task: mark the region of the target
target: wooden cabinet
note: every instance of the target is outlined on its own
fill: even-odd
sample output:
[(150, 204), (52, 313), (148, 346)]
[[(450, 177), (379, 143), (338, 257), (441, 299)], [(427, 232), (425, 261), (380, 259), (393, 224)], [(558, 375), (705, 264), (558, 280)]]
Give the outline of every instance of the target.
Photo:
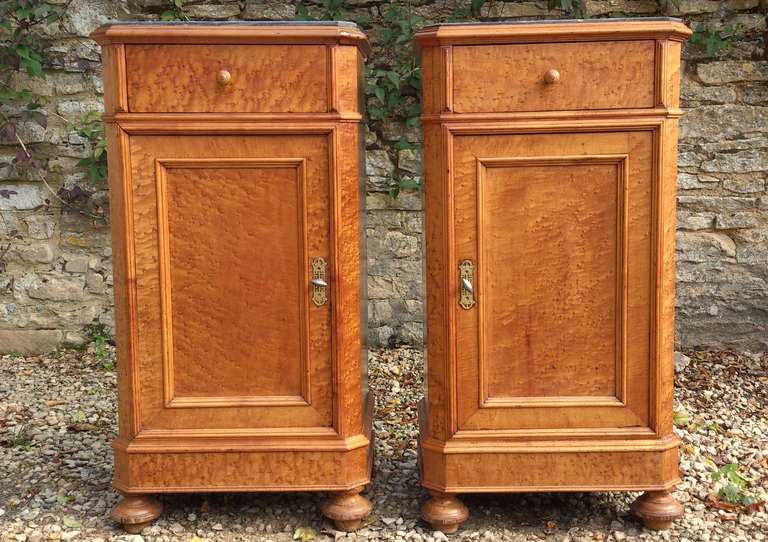
[(160, 505), (149, 495), (168, 492), (259, 491), (328, 491), (333, 495), (322, 511), (343, 530), (355, 529), (372, 508), (360, 492), (371, 479), (371, 398), (365, 385), (366, 357), (361, 309), (365, 280), (361, 280), (360, 77), (366, 40), (356, 26), (344, 23), (294, 24), (117, 24), (99, 29), (93, 36), (103, 47), (118, 350), (119, 435), (115, 442), (115, 486), (124, 496), (112, 516), (134, 533), (160, 514)]
[(459, 493), (553, 491), (647, 491), (632, 507), (649, 528), (666, 528), (683, 510), (668, 493), (678, 481), (677, 440), (672, 429), (674, 321), (674, 234), (677, 137), (681, 43), (691, 32), (676, 19), (643, 19), (584, 22), (533, 22), (514, 24), (462, 24), (428, 27), (418, 33), (423, 73), (426, 184), (427, 398), (421, 408), (421, 480), (432, 495), (421, 514), (434, 528), (450, 532), (468, 517), (468, 509), (455, 497)]

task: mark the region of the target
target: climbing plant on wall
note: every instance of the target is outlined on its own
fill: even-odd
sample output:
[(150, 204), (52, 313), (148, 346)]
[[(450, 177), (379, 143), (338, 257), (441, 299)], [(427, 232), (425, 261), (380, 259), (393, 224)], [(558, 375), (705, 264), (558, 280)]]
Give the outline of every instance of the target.
[[(41, 129), (47, 130), (49, 115), (59, 115), (47, 109), (48, 98), (32, 90), (36, 80), (44, 80), (47, 48), (46, 28), (60, 21), (69, 7), (69, 3), (55, 4), (42, 0), (0, 0), (0, 139), (2, 143), (16, 146), (17, 150), (11, 164), (18, 173), (43, 184), (49, 192), (41, 211), (45, 212), (55, 207), (70, 209), (96, 220), (103, 219), (103, 209), (91, 200), (92, 191), (77, 184), (55, 189), (48, 180), (47, 161), (36, 154), (34, 146), (29, 142), (29, 134)], [(80, 165), (88, 168), (90, 180), (96, 183), (106, 179), (106, 146), (103, 127), (99, 112), (91, 112), (82, 121), (70, 122), (65, 119), (69, 128), (90, 143), (90, 150), (87, 156), (80, 160)], [(19, 232), (0, 214), (4, 227), (5, 240), (0, 245), (0, 273), (7, 267), (4, 258), (14, 241), (22, 239)], [(0, 187), (0, 198), (9, 199), (18, 194), (13, 189)]]

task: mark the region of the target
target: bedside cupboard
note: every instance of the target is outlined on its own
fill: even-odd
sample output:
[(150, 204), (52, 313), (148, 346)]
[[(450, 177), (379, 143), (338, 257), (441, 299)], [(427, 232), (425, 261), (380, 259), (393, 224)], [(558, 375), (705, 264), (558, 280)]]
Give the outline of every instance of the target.
[(651, 528), (666, 528), (683, 510), (668, 492), (679, 482), (676, 438), (672, 427), (676, 157), (681, 44), (691, 33), (680, 21), (669, 19), (453, 24), (426, 27), (416, 35), (421, 57), (424, 114), (426, 282), (427, 294), (427, 394), (420, 415), (421, 483), (433, 496), (422, 508), (422, 517), (436, 529), (452, 533), (469, 515), (456, 494), (482, 492), (601, 491), (646, 491), (631, 510)]
[(92, 36), (103, 48), (118, 355), (119, 434), (115, 442), (115, 486), (124, 496), (111, 515), (130, 532), (138, 532), (161, 513), (160, 504), (150, 495), (169, 492), (324, 491), (332, 493), (322, 512), (344, 530), (355, 530), (372, 507), (360, 492), (371, 479), (371, 397), (367, 392), (365, 336), (361, 300), (365, 300), (365, 273), (361, 271), (361, 78), (366, 38), (352, 23), (124, 23), (99, 28)]

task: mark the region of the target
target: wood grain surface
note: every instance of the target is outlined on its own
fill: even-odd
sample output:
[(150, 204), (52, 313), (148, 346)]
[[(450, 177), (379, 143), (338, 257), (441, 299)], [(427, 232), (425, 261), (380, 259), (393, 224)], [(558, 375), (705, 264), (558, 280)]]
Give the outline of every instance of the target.
[[(421, 484), (438, 495), (466, 492), (643, 490), (668, 491), (678, 482), (677, 439), (672, 432), (675, 160), (679, 104), (680, 44), (691, 32), (674, 19), (430, 26), (415, 37), (421, 48), (425, 135), (425, 238), (426, 248), (427, 394), (420, 416)], [(467, 310), (459, 305), (459, 262), (473, 261), (476, 305)], [(551, 69), (559, 70), (560, 80), (547, 85), (543, 76)], [(425, 504), (430, 520), (453, 522), (433, 517), (439, 503)]]
[(649, 389), (650, 292), (648, 277), (650, 266), (654, 130), (618, 132), (589, 132), (575, 127), (567, 134), (457, 135), (453, 139), (455, 225), (453, 229), (456, 262), (466, 259), (476, 262), (478, 306), (468, 311), (453, 303), (456, 325), (456, 369), (462, 392), (457, 398), (459, 430), (520, 429), (561, 430), (563, 435), (576, 428), (646, 427), (650, 426)]
[[(214, 404), (309, 403), (309, 347), (308, 256), (306, 252), (306, 210), (303, 160), (217, 160), (193, 159), (158, 162), (158, 192), (162, 273), (167, 273), (164, 314), (171, 320), (163, 326), (168, 330), (165, 368), (166, 402), (178, 406)], [(254, 349), (255, 338), (260, 346)]]
[[(366, 38), (351, 25), (115, 25), (101, 28), (93, 35), (104, 47), (105, 103), (110, 166), (118, 354), (119, 435), (115, 442), (115, 485), (129, 501), (141, 494), (158, 492), (327, 490), (340, 493), (357, 491), (371, 479), (372, 400), (361, 372), (366, 355), (361, 324), (365, 287), (360, 278), (360, 72)], [(328, 303), (318, 306), (311, 303), (310, 262), (315, 256), (327, 260)], [(118, 520), (130, 526), (142, 518), (118, 513)]]
[[(655, 86), (654, 55), (656, 43), (652, 40), (636, 41), (571, 43), (519, 44), (488, 46), (457, 46), (453, 48), (453, 110), (458, 113), (469, 112), (485, 112), (633, 108), (645, 108), (654, 106)], [(547, 84), (543, 78), (549, 69), (556, 69), (560, 75), (559, 83)]]
[(485, 386), (481, 386), (481, 402), (499, 405), (499, 398), (575, 397), (616, 398), (617, 370), (623, 366), (623, 329), (618, 325), (623, 309), (621, 282), (624, 271), (623, 258), (624, 156), (547, 157), (486, 160), (478, 159), (477, 197), (478, 201), (478, 287), (481, 304), (480, 342), (489, 346), (479, 354)]
[[(303, 301), (308, 302), (310, 270), (308, 264), (299, 269), (298, 260), (308, 262), (315, 256), (330, 258), (329, 147), (328, 136), (262, 136), (131, 136), (131, 146), (137, 279), (141, 387), (142, 427), (154, 429), (215, 429), (257, 427), (328, 426), (332, 424), (332, 375), (330, 305), (308, 308), (306, 377), (311, 383), (312, 404), (284, 406), (265, 404), (247, 407), (256, 395), (281, 396), (280, 388), (271, 392), (266, 385), (277, 382), (273, 376), (259, 376), (258, 371), (247, 371), (253, 379), (244, 379), (245, 371), (263, 356), (275, 355), (267, 367), (284, 373), (285, 380), (298, 386), (301, 348), (297, 347), (303, 324), (299, 324), (298, 282), (301, 272)], [(181, 378), (182, 392), (190, 393), (189, 385), (198, 385), (196, 395), (206, 391), (208, 397), (231, 397), (218, 403), (218, 408), (206, 408), (198, 401), (185, 408), (167, 408), (168, 390), (163, 368), (167, 365), (164, 337), (174, 337), (180, 326), (186, 328), (181, 337), (193, 339), (193, 348), (178, 340), (171, 342), (175, 379)], [(157, 162), (203, 160), (211, 162), (208, 169), (197, 168), (194, 174), (180, 170), (169, 175), (167, 202), (158, 197)], [(304, 210), (306, 237), (303, 254), (298, 252), (298, 214), (295, 160), (302, 157), (307, 181)], [(231, 165), (237, 160), (288, 161), (295, 165), (287, 168), (249, 169), (248, 173), (233, 167), (216, 167), (216, 163)], [(157, 258), (163, 242), (158, 218), (168, 209), (169, 260)], [(225, 228), (238, 228), (248, 241), (244, 247), (226, 246)], [(290, 224), (273, 224), (267, 217), (287, 219), (266, 207), (279, 202), (291, 214)], [(275, 236), (293, 239), (294, 254), (274, 251)], [(279, 299), (286, 303), (269, 307), (279, 290), (260, 283), (263, 278), (285, 285)], [(182, 189), (192, 198), (195, 192), (192, 182), (210, 199), (179, 200)], [(262, 216), (244, 219), (242, 215), (220, 216), (229, 209), (248, 213), (261, 210)], [(279, 356), (277, 348), (293, 342), (296, 357)], [(267, 265), (274, 258), (276, 272), (264, 277), (257, 264)], [(282, 184), (288, 174), (292, 182), (267, 196), (264, 189)], [(262, 339), (270, 347), (254, 353)], [(246, 342), (224, 346), (228, 338)], [(275, 277), (280, 267), (291, 276)], [(177, 374), (186, 368), (193, 372), (191, 377)], [(263, 312), (257, 321), (253, 307)], [(201, 171), (211, 182), (201, 182)], [(252, 299), (266, 291), (267, 298)], [(180, 204), (182, 209), (170, 209), (171, 204)], [(242, 190), (250, 178), (250, 190)], [(207, 340), (205, 329), (215, 337)], [(178, 244), (184, 238), (192, 245)], [(268, 198), (256, 204), (257, 197)], [(170, 293), (170, 302), (162, 301)], [(266, 313), (272, 318), (261, 320)]]
[[(134, 112), (324, 112), (328, 110), (328, 88), (327, 47), (319, 45), (300, 45), (289, 47), (274, 45), (130, 45), (126, 46), (128, 108)], [(223, 86), (216, 81), (219, 70), (229, 71), (232, 79), (229, 85)]]

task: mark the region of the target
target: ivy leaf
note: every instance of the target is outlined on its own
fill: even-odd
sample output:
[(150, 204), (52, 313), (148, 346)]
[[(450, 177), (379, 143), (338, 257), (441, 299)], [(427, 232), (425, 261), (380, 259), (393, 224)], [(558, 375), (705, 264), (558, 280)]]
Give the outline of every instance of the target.
[(386, 74), (387, 79), (388, 79), (395, 88), (399, 88), (400, 86), (400, 76), (397, 72), (391, 71), (387, 71)]
[(383, 87), (378, 86), (374, 88), (374, 93), (376, 97), (380, 102), (384, 103), (385, 99), (385, 91)]

